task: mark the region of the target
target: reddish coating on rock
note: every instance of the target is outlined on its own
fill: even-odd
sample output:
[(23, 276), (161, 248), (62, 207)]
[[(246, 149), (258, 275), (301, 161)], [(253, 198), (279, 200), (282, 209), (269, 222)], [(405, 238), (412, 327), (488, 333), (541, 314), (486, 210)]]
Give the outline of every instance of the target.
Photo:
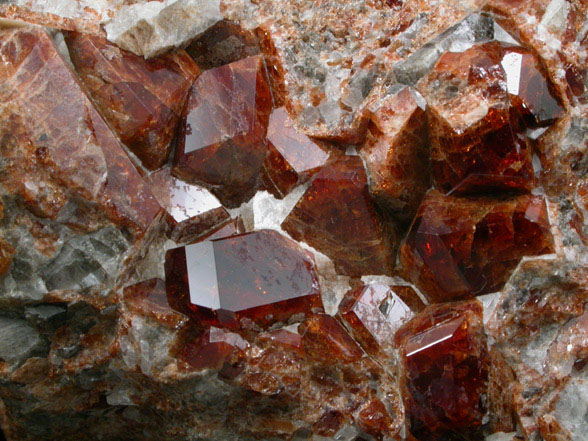
[(147, 60), (130, 52), (120, 49), (103, 38), (74, 32), (66, 35), (66, 41), (73, 65), (97, 106), (119, 137), (137, 156), (147, 169), (157, 169), (168, 160), (177, 125), (192, 83), (199, 74), (198, 67), (186, 52), (181, 50)]
[(331, 316), (326, 314), (312, 314), (298, 328), (299, 333), (302, 337), (304, 348), (309, 357), (326, 362), (333, 362), (336, 360), (344, 362), (351, 362), (359, 360), (363, 356), (363, 352), (360, 347), (356, 344), (337, 320)]
[(370, 191), (377, 203), (401, 221), (408, 223), (412, 220), (426, 192), (431, 186), (428, 137), (423, 99), (410, 87), (405, 87), (385, 99), (371, 117), (365, 142), (359, 151), (366, 167)]
[(238, 328), (243, 318), (260, 326), (268, 326), (276, 322), (287, 321), (296, 314), (322, 310), (318, 280), (313, 256), (290, 239), (273, 230), (262, 230), (211, 241), (205, 241), (170, 250), (166, 254), (166, 285), (169, 301), (173, 308), (192, 317), (200, 324)]
[(172, 176), (169, 167), (165, 167), (151, 174), (147, 179), (156, 198), (167, 213), (166, 219), (170, 228), (168, 237), (177, 242), (193, 242), (225, 223), (230, 218), (229, 214), (214, 195), (210, 193), (207, 189), (200, 186), (184, 182)]
[(266, 75), (264, 62), (261, 56), (254, 56), (203, 72), (193, 85), (179, 128), (176, 151), (172, 173), (185, 181), (206, 186), (228, 207), (235, 207), (246, 201), (254, 194), (260, 183), (262, 165), (267, 153), (266, 136), (267, 125), (272, 107), (272, 98)]
[(286, 195), (296, 186), (305, 182), (338, 153), (324, 142), (313, 139), (297, 130), (284, 106), (273, 110), (270, 117), (267, 134), (268, 148), (268, 155), (264, 163), (263, 183), (265, 188), (277, 198), (282, 198)]
[(282, 228), (298, 241), (304, 241), (332, 259), (338, 272), (352, 276), (359, 276), (369, 274), (390, 274), (392, 266), (392, 254), (396, 241), (396, 233), (393, 225), (386, 224), (380, 216), (369, 193), (366, 174), (361, 159), (356, 156), (343, 156), (325, 167), (315, 175), (308, 189), (282, 224)]
[(8, 242), (1, 238), (0, 239), (0, 277), (7, 273), (11, 267), (12, 259), (15, 253), (16, 253), (16, 249)]
[(401, 386), (411, 434), (420, 441), (445, 440), (458, 434), (466, 439), (473, 439), (478, 436), (486, 410), (483, 398), (487, 391), (488, 375), (490, 363), (482, 320), (482, 305), (476, 301), (430, 306), (402, 327), (396, 334), (395, 342), (399, 350), (402, 365)]
[(459, 198), (442, 194), (433, 189), (426, 196), (399, 252), (400, 261), (404, 275), (416, 285), (431, 302), (450, 301), (500, 290), (522, 257), (553, 253), (553, 243), (545, 200), (542, 196), (525, 195), (503, 200)]
[(431, 73), (419, 82), (419, 89), (428, 102), (427, 111), (431, 136), (431, 158), (436, 186), (446, 192), (461, 194), (488, 193), (494, 191), (526, 192), (533, 188), (535, 183), (532, 161), (532, 144), (526, 133), (527, 128), (548, 127), (563, 114), (563, 109), (553, 92), (553, 86), (543, 74), (543, 69), (530, 51), (504, 43), (492, 42), (477, 45), (461, 53), (446, 52), (438, 61)]
[(226, 20), (222, 20), (210, 28), (187, 47), (186, 50), (201, 69), (206, 70), (218, 67), (252, 56), (259, 54), (259, 47), (256, 36), (253, 32), (243, 29), (236, 23)]
[[(0, 93), (4, 111), (10, 112), (12, 118), (4, 119), (0, 125), (0, 138), (10, 137), (12, 133), (19, 133), (18, 137), (13, 140), (21, 152), (13, 166), (25, 170), (35, 168), (45, 171), (39, 179), (47, 179), (54, 185), (67, 189), (68, 195), (97, 203), (109, 218), (119, 226), (128, 228), (137, 235), (143, 235), (158, 217), (161, 209), (148, 187), (129, 159), (120, 143), (95, 108), (69, 67), (59, 54), (51, 38), (44, 30), (34, 28), (0, 30), (0, 57), (5, 68), (0, 71), (0, 79), (7, 87)], [(31, 180), (37, 179), (33, 173)]]
[(339, 306), (338, 315), (348, 326), (354, 338), (362, 347), (365, 351), (372, 355), (386, 354), (391, 349), (395, 331), (405, 322), (409, 320), (414, 314), (410, 307), (396, 293), (395, 287), (377, 284), (358, 287), (347, 292)]

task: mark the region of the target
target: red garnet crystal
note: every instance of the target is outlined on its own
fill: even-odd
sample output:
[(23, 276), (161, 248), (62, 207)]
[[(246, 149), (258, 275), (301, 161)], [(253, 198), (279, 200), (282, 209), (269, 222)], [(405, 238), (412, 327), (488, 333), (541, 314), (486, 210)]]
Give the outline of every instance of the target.
[(179, 129), (176, 154), (174, 159), (173, 174), (188, 182), (198, 183), (208, 187), (227, 207), (235, 207), (252, 197), (260, 182), (260, 174), (267, 150), (266, 141), (266, 133), (269, 116), (272, 108), (272, 98), (266, 75), (264, 62), (261, 56), (254, 56), (203, 72), (193, 85)]
[(200, 335), (185, 343), (180, 354), (180, 358), (187, 363), (190, 367), (198, 370), (207, 369), (216, 369), (220, 371), (225, 364), (230, 365), (237, 364), (244, 356), (244, 351), (248, 348), (248, 343), (239, 335), (224, 329), (214, 327), (210, 327)]
[(173, 307), (204, 325), (221, 325), (233, 328), (238, 326), (238, 320), (247, 319), (261, 326), (267, 326), (273, 323), (288, 321), (293, 315), (322, 309), (318, 280), (312, 255), (300, 248), (298, 244), (275, 231), (263, 230), (211, 241), (205, 241), (167, 251), (165, 264), (167, 293)]
[(326, 166), (315, 175), (308, 189), (285, 220), (282, 226), (294, 239), (305, 242), (331, 258), (338, 272), (353, 276), (359, 276), (367, 274), (389, 274), (392, 266), (392, 255), (391, 250), (396, 241), (395, 230), (384, 223), (377, 212), (368, 190), (367, 179), (361, 159), (356, 156), (344, 156)]
[(268, 147), (268, 156), (264, 164), (264, 187), (278, 198), (282, 198), (287, 194), (297, 185), (306, 181), (331, 159), (336, 153), (333, 149), (329, 150), (326, 144), (311, 138), (297, 131), (285, 108), (281, 107), (274, 110), (270, 117), (267, 135)]
[[(395, 287), (377, 284), (356, 287), (347, 292), (339, 306), (338, 315), (349, 327), (355, 340), (370, 354), (377, 355), (382, 352), (386, 353), (391, 347), (394, 335), (397, 329), (414, 315), (413, 310), (407, 304), (418, 305), (423, 305), (416, 293), (409, 287)], [(417, 311), (421, 309), (417, 306)]]
[(430, 74), (419, 83), (419, 90), (426, 97), (432, 145), (431, 157), (436, 186), (446, 191), (463, 194), (498, 190), (529, 191), (535, 184), (532, 162), (531, 140), (526, 136), (526, 128), (547, 127), (563, 114), (563, 109), (552, 93), (552, 86), (542, 73), (542, 68), (531, 52), (523, 48), (497, 42), (492, 42), (475, 46), (461, 53), (448, 52), (441, 57)]
[[(0, 117), (0, 138), (7, 151), (3, 157), (7, 163), (5, 172), (6, 184), (17, 194), (22, 194), (24, 199), (43, 199), (42, 193), (31, 198), (30, 189), (48, 191), (59, 186), (67, 189), (68, 195), (97, 204), (114, 223), (142, 236), (160, 215), (161, 208), (147, 185), (130, 160), (121, 144), (85, 93), (78, 79), (59, 53), (50, 36), (40, 28), (17, 28), (0, 31), (0, 82), (5, 86), (0, 89)], [(67, 198), (51, 198), (51, 202), (40, 207), (43, 216), (55, 218)], [(28, 181), (22, 178), (23, 174), (28, 175)]]
[(396, 345), (399, 349), (402, 366), (402, 374), (401, 381), (403, 398), (412, 435), (420, 441), (444, 441), (450, 439), (479, 439), (479, 429), (486, 411), (484, 396), (486, 395), (490, 362), (482, 320), (482, 305), (476, 301), (436, 305), (427, 308), (397, 331), (395, 341)]
[(168, 159), (179, 118), (192, 83), (199, 73), (198, 67), (185, 51), (179, 51), (148, 60), (127, 51), (121, 49), (102, 38), (80, 33), (71, 33), (65, 38), (73, 65), (102, 113), (123, 141), (137, 156), (147, 168), (154, 169), (163, 165)]
[(211, 231), (228, 220), (230, 215), (214, 195), (205, 188), (184, 182), (172, 176), (169, 167), (165, 167), (147, 177), (153, 193), (161, 205), (167, 212), (167, 220), (170, 227), (170, 238), (177, 242), (192, 242)]
[(166, 292), (165, 281), (158, 278), (153, 278), (124, 288), (123, 293), (124, 303), (127, 310), (135, 314), (140, 314), (148, 316), (161, 323), (173, 328), (179, 327), (187, 318), (171, 308), (168, 302)]
[(553, 240), (551, 235), (545, 199), (541, 196), (524, 195), (504, 200), (458, 198), (441, 194), (435, 189), (427, 194), (399, 252), (403, 273), (422, 290), (431, 302), (443, 302), (492, 292), (500, 289), (523, 256), (539, 255), (553, 252)]
[(370, 191), (377, 203), (389, 211), (399, 220), (408, 223), (412, 220), (425, 194), (430, 187), (429, 158), (428, 140), (424, 107), (424, 100), (408, 87), (404, 87), (396, 93), (387, 97), (371, 117), (365, 144), (361, 147), (360, 154), (366, 165)]

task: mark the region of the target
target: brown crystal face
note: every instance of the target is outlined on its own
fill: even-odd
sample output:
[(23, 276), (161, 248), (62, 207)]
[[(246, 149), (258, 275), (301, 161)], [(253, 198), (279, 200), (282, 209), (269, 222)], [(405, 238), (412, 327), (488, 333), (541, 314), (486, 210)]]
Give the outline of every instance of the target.
[(207, 186), (227, 207), (236, 207), (251, 197), (260, 184), (262, 164), (266, 156), (267, 148), (265, 139), (268, 121), (272, 106), (272, 98), (266, 75), (264, 62), (261, 56), (254, 56), (206, 71), (196, 80), (192, 88), (178, 131), (177, 146), (172, 173), (186, 181)]
[(483, 397), (487, 392), (488, 374), (490, 363), (482, 321), (482, 305), (476, 301), (430, 306), (398, 330), (395, 341), (400, 353), (402, 368), (401, 382), (402, 392), (411, 434), (420, 441), (455, 439), (478, 439), (479, 435), (478, 431), (482, 424), (486, 409)]
[(255, 55), (259, 54), (259, 47), (255, 34), (242, 28), (238, 24), (225, 20), (219, 22), (210, 28), (201, 36), (189, 45), (186, 50), (201, 69), (206, 70), (218, 67)]
[[(391, 349), (395, 331), (415, 314), (400, 296), (412, 291), (411, 296), (416, 297), (416, 302), (420, 302), (416, 293), (409, 287), (398, 287), (402, 290), (397, 290), (393, 287), (385, 285), (375, 284), (358, 287), (347, 292), (339, 306), (338, 315), (348, 326), (354, 338), (366, 352), (372, 355), (385, 354)], [(411, 303), (415, 303), (415, 299), (411, 299)], [(405, 291), (401, 288), (409, 288)]]
[(283, 106), (274, 110), (270, 117), (267, 135), (268, 147), (268, 155), (264, 163), (264, 170), (263, 181), (265, 188), (278, 198), (282, 198), (296, 186), (306, 181), (331, 159), (337, 154), (333, 149), (329, 149), (325, 143), (315, 140), (300, 132), (294, 127), (294, 123)]
[(170, 250), (166, 253), (166, 287), (170, 303), (175, 309), (188, 315), (202, 325), (223, 326), (237, 328), (241, 319), (246, 318), (261, 326), (268, 326), (276, 322), (287, 322), (293, 315), (322, 310), (318, 280), (313, 257), (291, 240), (273, 230), (263, 230), (211, 241), (205, 241)]
[(503, 200), (458, 198), (444, 195), (433, 189), (427, 195), (421, 206), (399, 253), (402, 270), (408, 279), (417, 285), (431, 302), (443, 302), (491, 292), (501, 289), (510, 274), (523, 256), (539, 255), (553, 252), (553, 240), (550, 230), (546, 204), (542, 196), (525, 195)]
[(282, 228), (295, 239), (307, 243), (332, 259), (337, 270), (343, 274), (358, 276), (369, 274), (389, 274), (392, 266), (392, 251), (395, 241), (394, 228), (386, 225), (379, 215), (369, 193), (366, 174), (361, 159), (356, 156), (345, 156), (326, 166), (314, 176), (310, 186), (282, 224)]
[(435, 185), (444, 191), (459, 194), (484, 193), (502, 191), (524, 192), (534, 188), (535, 182), (532, 160), (532, 142), (527, 136), (527, 129), (547, 127), (563, 114), (563, 109), (553, 94), (550, 82), (542, 73), (542, 68), (531, 52), (523, 48), (497, 42), (491, 42), (477, 45), (461, 53), (447, 52), (439, 59), (432, 72), (418, 84), (428, 103), (427, 112), (431, 137), (431, 156)]
[(396, 93), (386, 98), (379, 108), (372, 114), (368, 128), (366, 139), (360, 150), (360, 154), (365, 163), (370, 191), (377, 203), (402, 222), (410, 223), (431, 183), (429, 167), (429, 154), (428, 137), (424, 105), (414, 91), (407, 86)]
[(147, 179), (156, 198), (167, 213), (167, 220), (170, 227), (169, 235), (171, 239), (177, 242), (192, 242), (215, 229), (227, 221), (230, 217), (229, 213), (222, 206), (218, 199), (205, 188), (184, 182), (172, 176), (169, 167), (165, 167), (151, 174)]
[(183, 361), (188, 364), (190, 368), (198, 370), (209, 369), (215, 369), (221, 372), (227, 373), (232, 371), (231, 367), (239, 364), (244, 356), (244, 351), (248, 348), (248, 343), (239, 335), (228, 330), (215, 327), (210, 327), (198, 335), (186, 340), (183, 344), (178, 357)]
[(0, 125), (0, 138), (13, 140), (10, 146), (14, 160), (13, 167), (17, 170), (43, 170), (40, 174), (33, 173), (30, 179), (48, 180), (54, 188), (62, 187), (64, 194), (52, 199), (48, 216), (56, 215), (66, 199), (65, 194), (98, 204), (111, 221), (139, 235), (143, 234), (159, 216), (161, 208), (145, 182), (135, 168), (118, 140), (85, 94), (78, 80), (57, 50), (49, 35), (40, 29), (22, 28), (0, 31), (0, 56), (6, 67), (0, 71), (0, 80), (8, 86), (1, 92), (2, 112), (10, 112), (11, 117), (4, 119)]
[(155, 169), (163, 165), (168, 159), (179, 118), (192, 83), (199, 73), (198, 65), (182, 50), (147, 60), (130, 52), (120, 49), (103, 38), (79, 33), (68, 33), (66, 40), (72, 62), (80, 78), (90, 93), (97, 106), (121, 139), (137, 156), (147, 169)]

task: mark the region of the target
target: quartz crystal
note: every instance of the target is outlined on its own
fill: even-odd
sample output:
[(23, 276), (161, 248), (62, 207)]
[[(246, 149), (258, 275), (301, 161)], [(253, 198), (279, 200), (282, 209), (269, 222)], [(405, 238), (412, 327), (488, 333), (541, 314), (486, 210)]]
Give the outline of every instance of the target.
[(201, 242), (170, 250), (166, 253), (166, 283), (168, 296), (173, 307), (195, 319), (198, 323), (237, 327), (239, 319), (246, 318), (261, 326), (267, 326), (277, 322), (286, 322), (294, 315), (322, 309), (318, 280), (313, 257), (291, 240), (273, 230), (263, 230), (225, 238)]
[(468, 199), (444, 195), (433, 189), (426, 195), (399, 253), (402, 269), (406, 276), (418, 286), (431, 302), (439, 302), (492, 292), (501, 289), (505, 281), (523, 256), (539, 255), (553, 252), (553, 239), (550, 232), (545, 198), (539, 196), (525, 195), (503, 200), (487, 199)]
[(81, 79), (102, 113), (115, 130), (120, 139), (132, 150), (147, 168), (152, 169), (158, 168), (167, 162), (179, 118), (192, 83), (199, 73), (199, 69), (192, 59), (183, 51), (179, 51), (148, 60), (127, 51), (122, 50), (102, 38), (78, 33), (71, 33), (65, 38), (72, 62)]
[(467, 439), (477, 439), (486, 409), (483, 397), (487, 390), (488, 373), (490, 360), (488, 355), (486, 337), (482, 324), (482, 306), (477, 300), (463, 303), (432, 305), (403, 326), (396, 334), (395, 341), (399, 349), (403, 372), (402, 377), (402, 390), (411, 432), (418, 440), (445, 440), (457, 436)]
[(283, 229), (289, 233), (294, 239), (306, 242), (332, 259), (337, 270), (344, 274), (355, 276), (366, 274), (389, 274), (392, 266), (392, 247), (396, 239), (394, 226), (388, 226), (380, 216), (369, 193), (366, 174), (360, 158), (356, 156), (345, 156), (331, 163), (315, 175), (308, 189), (282, 224)]
[(428, 103), (427, 110), (431, 136), (431, 158), (436, 186), (444, 191), (462, 194), (498, 191), (529, 191), (535, 184), (532, 156), (532, 143), (525, 130), (550, 126), (563, 112), (550, 81), (543, 74), (543, 68), (530, 51), (506, 43), (492, 42), (477, 45), (463, 52), (447, 52), (438, 61), (430, 74), (419, 83), (418, 87)]
[(267, 81), (263, 59), (259, 56), (254, 56), (203, 72), (193, 85), (179, 130), (177, 150), (175, 156), (172, 174), (188, 182), (198, 183), (207, 187), (228, 207), (235, 207), (248, 200), (253, 194), (260, 183), (261, 168), (267, 152), (266, 135), (268, 121), (272, 106), (272, 96)]

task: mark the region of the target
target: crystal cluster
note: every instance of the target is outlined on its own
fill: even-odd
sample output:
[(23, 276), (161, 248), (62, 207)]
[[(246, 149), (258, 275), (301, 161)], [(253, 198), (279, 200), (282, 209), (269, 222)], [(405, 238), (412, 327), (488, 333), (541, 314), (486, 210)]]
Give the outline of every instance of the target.
[(476, 2), (259, 0), (71, 1), (16, 0), (0, 7), (0, 214), (0, 424), (8, 440), (48, 440), (143, 439), (147, 440), (428, 441), (577, 441), (585, 439), (588, 383), (588, 258), (586, 152), (588, 144), (585, 17), (584, 7), (561, 0), (546, 2)]

